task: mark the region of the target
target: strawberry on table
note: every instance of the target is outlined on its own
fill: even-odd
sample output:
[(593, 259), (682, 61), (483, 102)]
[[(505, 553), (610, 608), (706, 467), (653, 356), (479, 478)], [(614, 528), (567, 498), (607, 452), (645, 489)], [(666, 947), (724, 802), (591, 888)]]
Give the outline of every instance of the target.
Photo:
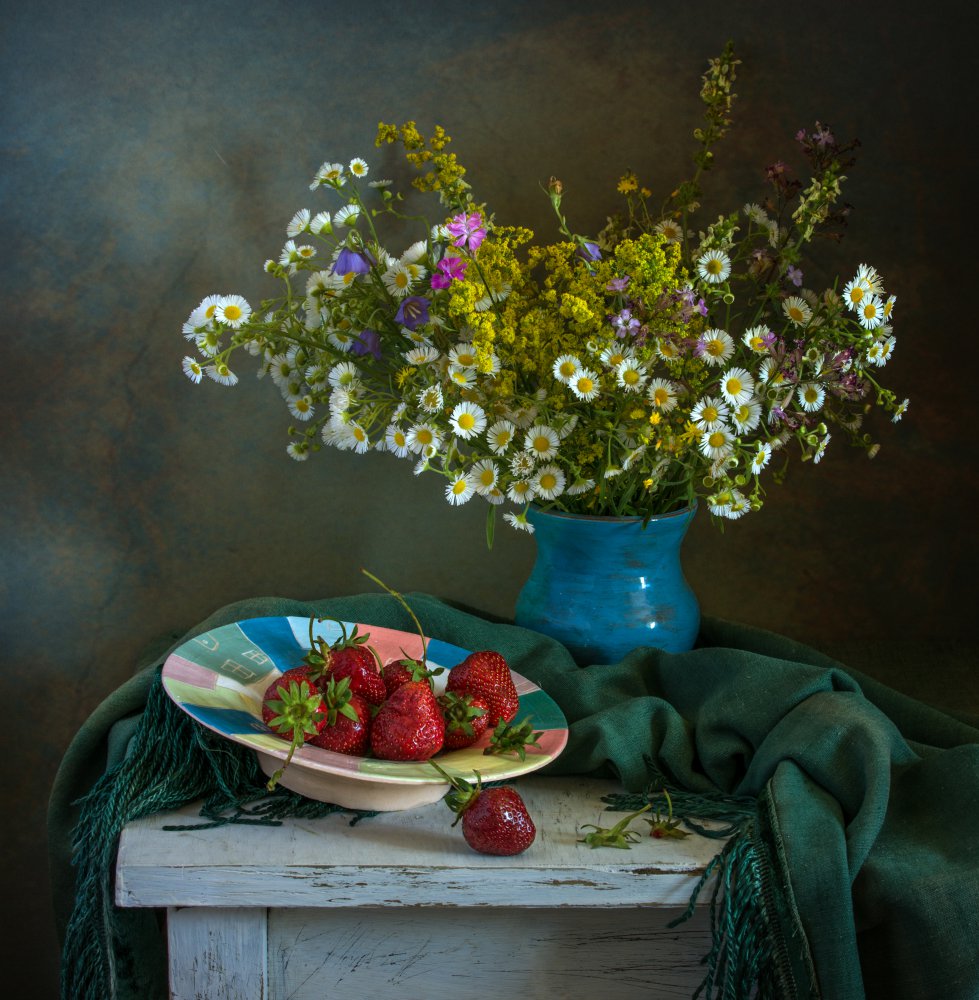
[(536, 836), (536, 828), (519, 793), (511, 786), (482, 787), (480, 773), (475, 770), (476, 786), (459, 777), (451, 776), (432, 760), (430, 764), (453, 786), (445, 798), (446, 804), (457, 814), (453, 826), (461, 819), (464, 839), (471, 848), (480, 853), (503, 856), (520, 854), (532, 844)]
[(449, 671), (446, 687), (447, 691), (475, 696), (484, 700), (489, 707), (489, 725), (495, 727), (501, 718), (504, 722), (512, 722), (519, 708), (519, 698), (506, 660), (499, 652), (483, 650), (470, 653), (464, 660)]
[(374, 756), (385, 760), (406, 761), (425, 761), (443, 748), (445, 724), (434, 694), (427, 681), (412, 681), (401, 686), (383, 703), (374, 718), (371, 727), (371, 748)]

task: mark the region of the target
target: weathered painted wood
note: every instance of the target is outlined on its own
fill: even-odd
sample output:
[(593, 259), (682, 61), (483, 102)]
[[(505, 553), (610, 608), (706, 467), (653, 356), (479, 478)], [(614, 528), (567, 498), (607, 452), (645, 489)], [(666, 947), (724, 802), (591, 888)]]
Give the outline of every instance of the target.
[(665, 909), (571, 910), (507, 910), (483, 908), (451, 910), (326, 910), (288, 909), (269, 912), (269, 978), (271, 998), (318, 1000), (333, 996), (396, 998), (400, 1000), (482, 1000), (487, 996), (588, 1000), (604, 996), (622, 1000), (690, 998), (704, 977), (700, 961), (709, 949), (708, 917), (703, 910), (675, 931), (665, 926), (676, 913)]
[(600, 797), (616, 787), (612, 782), (527, 777), (518, 784), (538, 828), (537, 840), (527, 852), (510, 859), (476, 854), (465, 844), (460, 829), (451, 827), (451, 814), (441, 802), (408, 811), (378, 815), (353, 827), (342, 813), (314, 821), (288, 820), (281, 827), (231, 826), (199, 831), (165, 832), (163, 825), (196, 821), (196, 807), (141, 820), (124, 829), (118, 854), (116, 900), (122, 906), (456, 906), (557, 907), (685, 906), (696, 880), (721, 843), (694, 835), (681, 841), (644, 838), (629, 850), (593, 849), (580, 842), (582, 824), (612, 825), (622, 815), (605, 812)]
[(171, 908), (167, 914), (168, 947), (170, 958), (170, 992), (172, 1000), (269, 1000), (274, 994), (268, 991), (268, 961), (267, 916), (265, 909), (207, 908)]

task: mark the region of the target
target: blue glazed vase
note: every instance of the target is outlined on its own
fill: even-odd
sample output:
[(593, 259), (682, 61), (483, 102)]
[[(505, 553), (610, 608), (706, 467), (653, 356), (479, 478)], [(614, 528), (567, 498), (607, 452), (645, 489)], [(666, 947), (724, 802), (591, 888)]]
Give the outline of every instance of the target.
[(548, 635), (564, 643), (579, 665), (617, 662), (635, 647), (650, 646), (677, 653), (693, 648), (701, 620), (698, 600), (684, 577), (680, 559), (681, 543), (696, 512), (695, 505), (674, 513), (651, 518), (644, 529), (640, 517), (596, 517), (530, 509), (528, 519), (535, 528), (537, 555), (532, 572), (517, 598), (515, 623)]

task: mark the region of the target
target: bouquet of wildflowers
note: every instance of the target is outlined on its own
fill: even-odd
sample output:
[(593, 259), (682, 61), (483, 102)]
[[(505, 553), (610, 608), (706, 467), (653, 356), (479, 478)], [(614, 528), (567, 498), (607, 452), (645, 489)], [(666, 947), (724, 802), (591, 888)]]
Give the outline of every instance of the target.
[[(791, 455), (818, 464), (837, 430), (873, 455), (878, 447), (860, 425), (874, 403), (898, 420), (909, 404), (878, 384), (878, 375), (896, 346), (890, 323), (895, 302), (874, 267), (863, 264), (833, 287), (818, 292), (805, 284), (804, 251), (818, 234), (837, 237), (848, 207), (838, 201), (855, 142), (843, 146), (823, 124), (796, 136), (813, 170), (808, 185), (793, 179), (783, 162), (768, 167), (769, 195), (694, 232), (689, 220), (699, 206), (701, 176), (713, 160), (712, 146), (728, 129), (737, 61), (729, 45), (703, 76), (705, 126), (696, 130), (695, 173), (654, 210), (651, 192), (629, 171), (617, 183), (625, 208), (592, 237), (573, 233), (562, 211), (563, 185), (552, 177), (547, 191), (557, 217), (557, 240), (543, 244), (527, 229), (499, 221), (475, 196), (441, 126), (427, 140), (413, 123), (379, 126), (376, 145), (399, 144), (417, 175), (411, 183), (440, 205), (436, 218), (409, 217), (401, 211), (404, 199), (387, 180), (370, 180), (366, 160), (323, 164), (309, 187), (334, 199), (326, 209), (295, 212), (279, 259), (265, 261), (265, 272), (282, 282), (282, 294), (253, 309), (241, 295), (208, 295), (183, 326), (199, 355), (182, 361), (187, 376), (233, 385), (232, 359), (242, 348), (257, 359), (258, 375), (275, 383), (293, 419), (287, 453), (299, 462), (324, 445), (361, 453), (380, 450), (444, 477), (444, 497), (452, 506), (483, 498), (491, 531), (497, 506), (508, 505), (507, 522), (529, 531), (529, 503), (578, 514), (652, 517), (704, 499), (712, 515), (733, 520), (763, 505), (767, 477), (779, 480)], [(392, 252), (377, 229), (390, 219), (410, 235)]]

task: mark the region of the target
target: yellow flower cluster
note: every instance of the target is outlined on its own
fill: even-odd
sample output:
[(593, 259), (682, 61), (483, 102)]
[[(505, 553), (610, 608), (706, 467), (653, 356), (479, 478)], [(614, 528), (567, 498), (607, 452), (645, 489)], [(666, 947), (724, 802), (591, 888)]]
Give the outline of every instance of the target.
[(455, 154), (444, 152), (451, 139), (442, 126), (437, 125), (427, 143), (414, 121), (408, 121), (399, 127), (393, 124), (379, 123), (375, 146), (400, 142), (404, 146), (406, 159), (421, 172), (428, 164), (431, 168), (412, 180), (412, 184), (418, 191), (438, 193), (444, 204), (448, 204), (463, 196), (469, 186), (463, 179), (466, 171), (458, 162)]

